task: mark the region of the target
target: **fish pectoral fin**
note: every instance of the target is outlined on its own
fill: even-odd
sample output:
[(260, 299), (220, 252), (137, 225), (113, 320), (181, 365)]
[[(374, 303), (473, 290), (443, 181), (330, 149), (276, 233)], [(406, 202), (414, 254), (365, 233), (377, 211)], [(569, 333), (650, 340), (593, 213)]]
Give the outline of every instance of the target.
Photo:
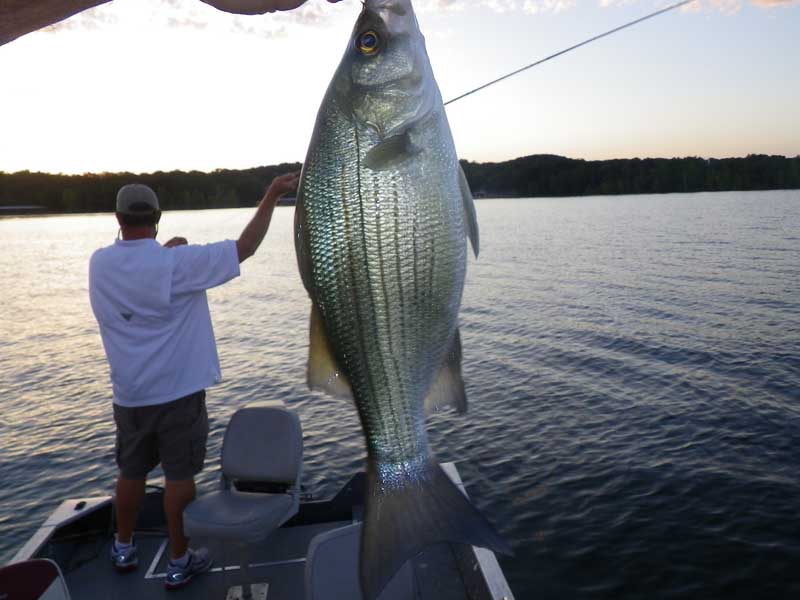
[(462, 167), (459, 164), (459, 180), (462, 196), (467, 232), (469, 238), (476, 258), (478, 257), (479, 251), (479, 233), (476, 212), (474, 204), (474, 200), (465, 174)]
[(312, 302), (309, 331), (310, 335), (309, 353), (307, 369), (307, 383), (310, 390), (321, 391), (333, 396), (353, 400), (353, 394), (349, 381), (339, 367), (333, 354), (325, 332), (321, 316), (317, 307)]
[(425, 408), (427, 415), (436, 412), (447, 406), (453, 407), (459, 415), (467, 412), (467, 400), (461, 371), (462, 353), (460, 337), (460, 331), (456, 329), (452, 345), (443, 362), (436, 373), (430, 389), (425, 399)]
[(411, 140), (410, 133), (407, 131), (400, 134), (389, 137), (382, 141), (367, 152), (362, 162), (365, 167), (371, 170), (378, 171), (386, 170), (399, 164), (421, 152), (419, 148), (415, 146)]

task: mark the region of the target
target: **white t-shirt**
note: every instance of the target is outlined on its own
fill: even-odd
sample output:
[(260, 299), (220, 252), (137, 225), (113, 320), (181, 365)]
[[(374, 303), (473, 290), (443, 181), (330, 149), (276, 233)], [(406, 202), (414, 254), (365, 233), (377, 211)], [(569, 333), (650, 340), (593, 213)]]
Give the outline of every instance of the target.
[(90, 299), (110, 366), (114, 403), (131, 407), (163, 404), (198, 391), (221, 381), (221, 373), (205, 290), (220, 285), (240, 275), (236, 243), (232, 240), (206, 245), (185, 245), (166, 249), (153, 239), (127, 241), (117, 240), (113, 245), (97, 250), (91, 257), (89, 269), (89, 289)]

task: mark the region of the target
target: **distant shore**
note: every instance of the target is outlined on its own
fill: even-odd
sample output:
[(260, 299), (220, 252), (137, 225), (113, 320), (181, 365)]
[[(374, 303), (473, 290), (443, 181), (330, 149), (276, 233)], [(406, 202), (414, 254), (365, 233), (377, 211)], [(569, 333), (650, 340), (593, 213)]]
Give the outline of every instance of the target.
[[(553, 155), (535, 155), (497, 163), (461, 162), (475, 198), (534, 197), (676, 193), (712, 191), (745, 191), (787, 189), (800, 189), (800, 157), (752, 155), (742, 158), (707, 159), (694, 157), (665, 159), (622, 159), (589, 161)], [(28, 172), (0, 173), (0, 216), (16, 215), (106, 212), (113, 210), (114, 198), (119, 187), (132, 181), (143, 182), (157, 191), (163, 210), (183, 210), (246, 207), (254, 206), (273, 176), (302, 167), (298, 162), (241, 170), (219, 170), (208, 173), (175, 171), (146, 174), (114, 173), (67, 175)], [(290, 205), (293, 200), (287, 198), (281, 204)]]

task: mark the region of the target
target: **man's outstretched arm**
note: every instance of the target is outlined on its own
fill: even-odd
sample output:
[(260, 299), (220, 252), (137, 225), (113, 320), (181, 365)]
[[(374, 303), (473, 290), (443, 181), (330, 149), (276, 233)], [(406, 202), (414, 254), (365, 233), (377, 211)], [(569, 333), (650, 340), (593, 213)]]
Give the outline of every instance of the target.
[(293, 172), (276, 177), (270, 184), (261, 200), (254, 216), (242, 232), (236, 243), (240, 263), (254, 254), (260, 245), (268, 230), (273, 212), (278, 200), (285, 194), (296, 190), (299, 180), (300, 172)]

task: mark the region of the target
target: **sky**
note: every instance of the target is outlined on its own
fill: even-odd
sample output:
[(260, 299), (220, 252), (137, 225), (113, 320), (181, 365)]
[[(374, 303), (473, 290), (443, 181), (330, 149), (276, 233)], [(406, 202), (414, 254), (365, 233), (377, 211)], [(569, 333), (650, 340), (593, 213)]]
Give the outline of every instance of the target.
[[(345, 0), (337, 4), (311, 0), (296, 11), (255, 16), (229, 15), (196, 0), (116, 0), (0, 47), (0, 172), (27, 170), (57, 173), (238, 169), (304, 160), (320, 101), (346, 47), (361, 5), (358, 0)], [(699, 0), (691, 4), (569, 53), (448, 106), (447, 111), (459, 157), (473, 161), (496, 162), (533, 154), (553, 154), (582, 159), (697, 156), (722, 158), (757, 153), (800, 156), (800, 0)], [(438, 85), (445, 101), (527, 64), (670, 4), (657, 0), (413, 0)]]

